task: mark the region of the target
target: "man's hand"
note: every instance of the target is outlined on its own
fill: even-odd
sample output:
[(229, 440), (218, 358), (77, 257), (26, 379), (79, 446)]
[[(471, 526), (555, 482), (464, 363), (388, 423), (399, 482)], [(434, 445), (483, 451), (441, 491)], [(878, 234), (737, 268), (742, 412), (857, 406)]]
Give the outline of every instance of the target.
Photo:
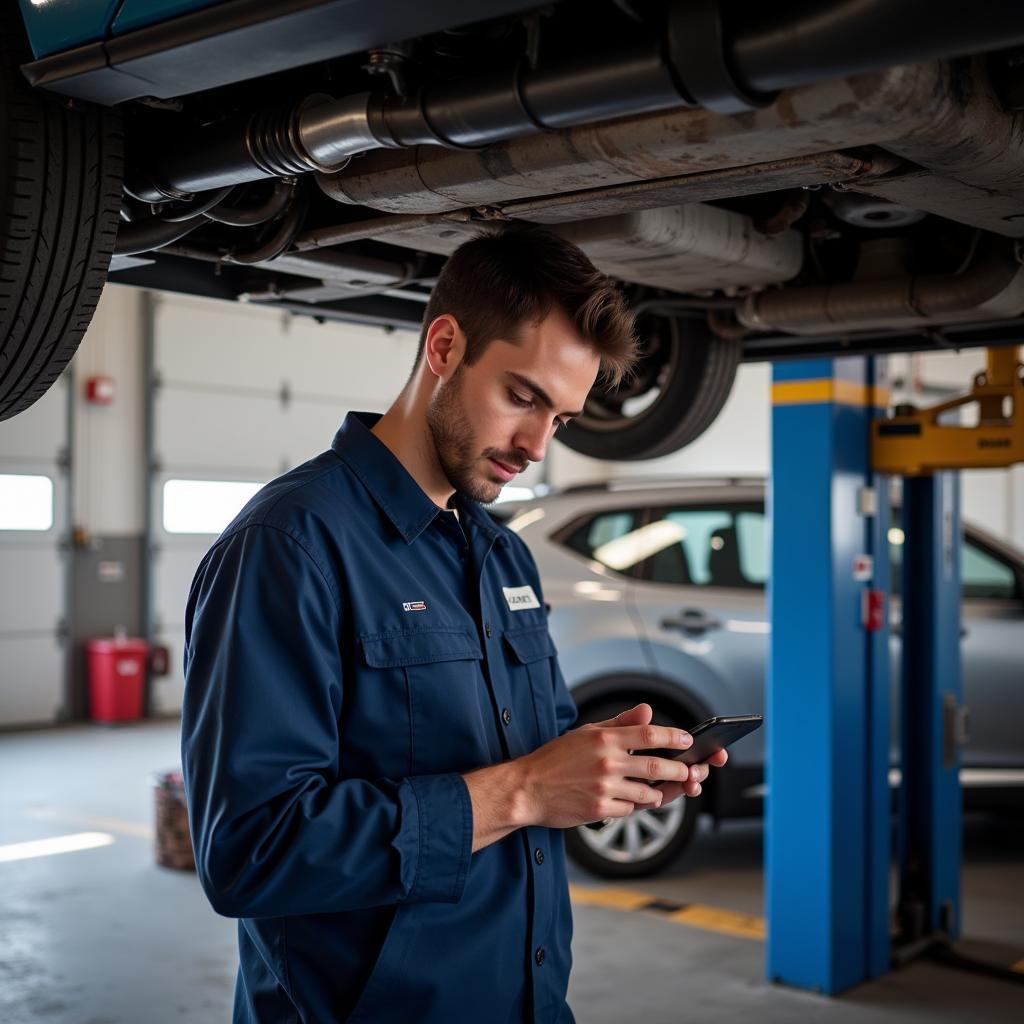
[[(705, 764), (688, 767), (681, 762), (643, 753), (644, 749), (669, 748), (684, 750), (693, 744), (692, 736), (683, 730), (651, 724), (652, 708), (642, 703), (610, 720), (584, 725), (552, 741), (523, 757), (464, 774), (472, 805), (474, 824), (472, 852), (498, 841), (517, 828), (533, 825), (568, 828), (609, 817), (624, 817), (639, 808), (662, 806), (681, 795), (698, 796), (711, 765), (722, 766), (728, 755), (722, 750)], [(658, 789), (651, 783), (664, 782)]]
[[(708, 770), (704, 765), (689, 768), (681, 762), (644, 753), (645, 749), (666, 748), (684, 750), (693, 744), (692, 737), (684, 730), (651, 724), (652, 708), (644, 703), (608, 721), (588, 724), (557, 738), (520, 760), (527, 823), (564, 829), (604, 818), (628, 816), (636, 807), (656, 807), (689, 789), (695, 796)], [(649, 785), (653, 782), (667, 782), (672, 788), (668, 793)]]
[[(636, 804), (634, 810), (668, 805), (682, 795), (693, 798), (700, 795), (702, 791), (701, 783), (707, 779), (710, 773), (710, 767), (723, 767), (729, 758), (727, 752), (723, 749), (701, 764), (690, 766), (687, 781), (666, 782), (658, 787), (661, 795), (660, 803), (644, 804)], [(641, 704), (621, 714), (615, 719), (600, 724), (608, 726), (623, 719), (623, 724), (645, 724), (651, 720), (652, 711), (649, 705)]]

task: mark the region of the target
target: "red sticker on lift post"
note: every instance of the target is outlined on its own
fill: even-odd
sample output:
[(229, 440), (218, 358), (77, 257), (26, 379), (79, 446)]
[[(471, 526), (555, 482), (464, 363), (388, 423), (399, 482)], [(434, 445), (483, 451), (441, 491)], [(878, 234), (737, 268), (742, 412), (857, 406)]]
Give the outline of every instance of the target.
[(870, 581), (873, 577), (873, 569), (874, 567), (873, 556), (866, 554), (862, 554), (854, 557), (853, 564), (853, 577), (855, 581), (865, 582)]
[(881, 631), (886, 625), (886, 594), (883, 590), (865, 589), (862, 596), (862, 625), (869, 632)]

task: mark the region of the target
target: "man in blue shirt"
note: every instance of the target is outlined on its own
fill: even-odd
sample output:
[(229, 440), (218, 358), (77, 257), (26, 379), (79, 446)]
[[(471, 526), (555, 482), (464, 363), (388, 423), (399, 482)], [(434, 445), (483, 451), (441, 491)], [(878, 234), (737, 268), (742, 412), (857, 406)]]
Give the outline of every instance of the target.
[(427, 306), (416, 365), (404, 390), (384, 416), (350, 413), (328, 451), (266, 485), (208, 551), (197, 571), (187, 605), (182, 752), (198, 874), (215, 911), (238, 919), (240, 962), (235, 995), (235, 1022), (420, 1022), (424, 1024), (564, 1024), (574, 1019), (566, 1003), (572, 923), (560, 830), (698, 792), (709, 769), (635, 752), (691, 745), (686, 732), (651, 725), (652, 708), (643, 704), (607, 723), (572, 728), (577, 715), (559, 670), (536, 566), (523, 542), (480, 509), (531, 462), (541, 461), (556, 429), (580, 412), (598, 375), (615, 384), (636, 360), (633, 320), (619, 292), (574, 246), (545, 231), (514, 229), (466, 243), (447, 261)]

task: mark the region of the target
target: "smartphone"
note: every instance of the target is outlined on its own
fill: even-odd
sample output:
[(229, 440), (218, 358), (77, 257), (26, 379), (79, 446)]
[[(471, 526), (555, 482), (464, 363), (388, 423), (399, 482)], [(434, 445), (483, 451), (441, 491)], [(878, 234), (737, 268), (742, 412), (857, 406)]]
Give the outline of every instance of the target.
[[(758, 715), (720, 716), (713, 717), (688, 730), (694, 741), (691, 747), (685, 750), (668, 748), (648, 749), (647, 753), (673, 760), (680, 760), (689, 765), (701, 763), (736, 740), (754, 731), (762, 725), (764, 716)], [(617, 819), (607, 818), (600, 821), (585, 823), (586, 828), (599, 830)], [(654, 788), (662, 786), (666, 780), (639, 780)]]
[[(752, 732), (763, 724), (763, 716), (759, 715), (730, 716), (720, 716), (713, 717), (688, 730), (694, 741), (691, 747), (685, 750), (671, 749), (660, 749), (645, 751), (647, 753), (673, 760), (679, 760), (688, 765), (695, 765), (703, 762), (719, 751), (727, 747), (738, 739)], [(647, 783), (655, 787), (662, 784), (660, 780)]]

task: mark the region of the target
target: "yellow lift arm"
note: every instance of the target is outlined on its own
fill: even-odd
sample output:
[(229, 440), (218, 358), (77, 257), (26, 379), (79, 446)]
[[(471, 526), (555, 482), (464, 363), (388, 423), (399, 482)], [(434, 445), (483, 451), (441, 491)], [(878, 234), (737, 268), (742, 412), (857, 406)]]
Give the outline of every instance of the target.
[[(987, 349), (987, 369), (975, 376), (971, 391), (929, 408), (912, 410), (873, 422), (872, 463), (875, 470), (892, 475), (917, 476), (940, 470), (1005, 467), (1024, 460), (1024, 363), (1020, 362), (1018, 346)], [(976, 427), (938, 423), (944, 414), (973, 402), (978, 402), (979, 418)]]

